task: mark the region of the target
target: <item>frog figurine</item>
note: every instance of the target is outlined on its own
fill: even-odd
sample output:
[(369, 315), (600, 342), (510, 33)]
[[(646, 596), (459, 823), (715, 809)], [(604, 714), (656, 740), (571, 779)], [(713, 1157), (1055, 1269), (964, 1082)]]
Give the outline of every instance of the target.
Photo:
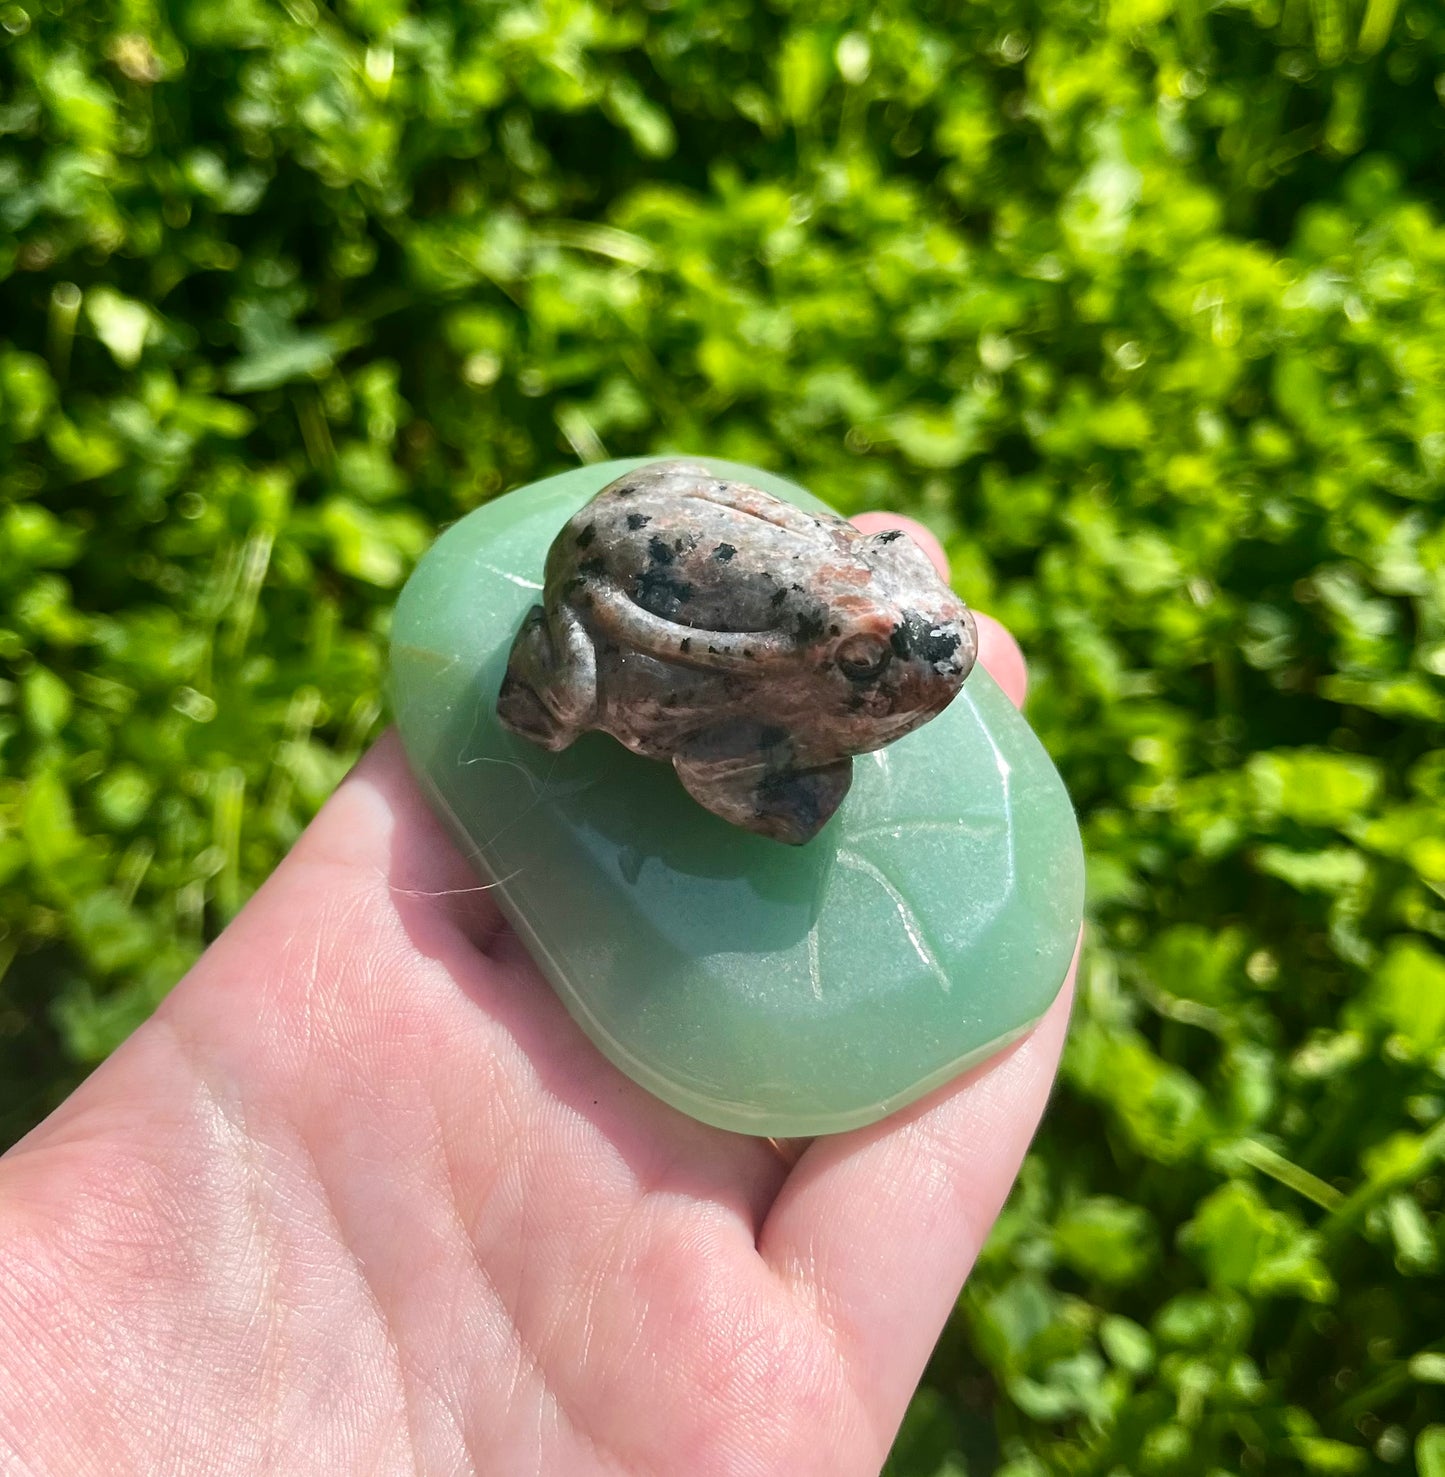
[(604, 488), (567, 523), (549, 548), (542, 602), (527, 614), (516, 637), (498, 699), (498, 717), (509, 730), (551, 751), (566, 748), (585, 730), (601, 729), (641, 756), (671, 761), (684, 788), (705, 808), (734, 825), (795, 846), (811, 840), (839, 806), (851, 784), (853, 756), (881, 748), (936, 716), (956, 695), (975, 662), (977, 647), (975, 620), (916, 545), (897, 529), (870, 536), (836, 515), (809, 513), (751, 486), (723, 480), (699, 465), (667, 460), (631, 471)]

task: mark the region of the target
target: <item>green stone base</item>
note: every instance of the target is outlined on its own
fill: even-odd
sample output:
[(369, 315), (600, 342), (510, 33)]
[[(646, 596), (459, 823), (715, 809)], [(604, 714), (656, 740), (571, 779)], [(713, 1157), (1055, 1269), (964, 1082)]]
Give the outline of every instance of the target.
[[(447, 531), (425, 557), (400, 596), (391, 637), (391, 690), (402, 741), (421, 784), (578, 1023), (619, 1069), (681, 1111), (728, 1130), (782, 1137), (836, 1132), (877, 1120), (1002, 1048), (1041, 1017), (1062, 984), (1081, 920), (1084, 866), (1078, 828), (1061, 780), (1032, 731), (981, 666), (943, 715), (881, 752), (856, 758), (854, 786), (837, 814), (812, 843), (794, 849), (727, 826), (687, 797), (669, 766), (634, 757), (609, 737), (590, 733), (563, 754), (547, 754), (499, 728), (493, 707), (513, 636), (524, 613), (538, 598), (544, 556), (556, 531), (591, 495), (639, 461), (619, 461), (578, 469), (519, 490), (480, 508)], [(811, 508), (822, 505), (798, 487), (755, 469), (697, 457), (713, 469)]]

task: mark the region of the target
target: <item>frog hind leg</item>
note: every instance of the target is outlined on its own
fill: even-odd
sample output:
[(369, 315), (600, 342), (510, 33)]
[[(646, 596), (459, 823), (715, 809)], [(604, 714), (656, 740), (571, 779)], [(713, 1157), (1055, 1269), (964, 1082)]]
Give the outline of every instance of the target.
[(812, 840), (834, 813), (852, 784), (852, 760), (847, 758), (822, 766), (804, 769), (791, 764), (786, 749), (758, 748), (736, 730), (702, 735), (672, 760), (681, 784), (698, 803), (727, 822), (786, 844), (801, 845)]
[(515, 638), (497, 700), (497, 715), (504, 727), (550, 751), (565, 749), (594, 722), (596, 714), (596, 657), (591, 637), (576, 616), (564, 606), (552, 616), (541, 605), (532, 607)]

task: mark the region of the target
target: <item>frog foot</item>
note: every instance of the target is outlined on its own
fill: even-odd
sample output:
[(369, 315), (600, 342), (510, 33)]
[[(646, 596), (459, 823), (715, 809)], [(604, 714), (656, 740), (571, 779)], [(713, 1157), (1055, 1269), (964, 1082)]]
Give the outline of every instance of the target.
[(561, 725), (543, 703), (535, 689), (509, 671), (504, 676), (499, 692), (496, 710), (501, 723), (511, 732), (550, 751), (567, 747), (576, 735)]
[(812, 839), (830, 819), (847, 794), (852, 782), (853, 763), (850, 757), (819, 768), (787, 772), (768, 776), (758, 788), (759, 816), (765, 827), (762, 833), (793, 845), (801, 845)]
[(684, 788), (702, 806), (725, 821), (786, 844), (801, 845), (813, 839), (837, 809), (852, 783), (852, 761), (849, 757), (817, 768), (773, 767), (761, 762), (741, 763), (737, 757), (721, 758), (703, 753), (674, 757), (674, 767)]
[(542, 606), (534, 606), (525, 619), (514, 642), (497, 699), (497, 717), (510, 731), (553, 752), (567, 747), (594, 721), (596, 705), (596, 659), (589, 637), (574, 616), (564, 611), (555, 630)]

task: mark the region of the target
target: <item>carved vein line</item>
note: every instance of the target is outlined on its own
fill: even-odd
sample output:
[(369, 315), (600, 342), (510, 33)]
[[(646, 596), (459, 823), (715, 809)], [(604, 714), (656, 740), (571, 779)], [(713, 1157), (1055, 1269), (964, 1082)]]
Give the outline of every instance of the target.
[(539, 591), (543, 589), (542, 584), (508, 572), (483, 561), (479, 566), (488, 572), (521, 588), (530, 590)]
[(979, 714), (972, 695), (965, 690), (963, 695), (979, 723), (979, 727), (993, 753), (996, 769), (1000, 779), (1007, 844), (1006, 849), (1007, 885), (1006, 892), (1012, 890), (1016, 878), (1015, 833), (1011, 787), (1012, 768), (998, 746), (988, 726)]
[(876, 836), (885, 836), (902, 838), (904, 834), (919, 831), (938, 831), (954, 834), (962, 834), (979, 839), (986, 839), (998, 830), (997, 822), (978, 824), (961, 819), (948, 820), (926, 819), (906, 819), (895, 822), (868, 826), (853, 833), (854, 841)]
[(868, 877), (881, 887), (893, 903), (903, 929), (920, 960), (933, 975), (944, 993), (951, 992), (951, 981), (927, 942), (920, 924), (909, 904), (882, 871), (862, 857), (850, 851), (841, 850), (836, 853), (838, 862)]
[(815, 999), (821, 1001), (823, 997), (819, 951), (818, 930), (816, 923), (809, 930), (807, 936), (807, 955), (810, 985)]

